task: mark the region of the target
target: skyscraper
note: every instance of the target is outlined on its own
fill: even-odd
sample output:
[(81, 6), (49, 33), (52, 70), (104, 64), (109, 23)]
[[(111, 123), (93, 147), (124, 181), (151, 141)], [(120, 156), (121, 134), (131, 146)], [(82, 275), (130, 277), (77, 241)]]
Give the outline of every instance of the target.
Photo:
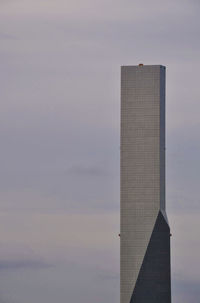
[(165, 67), (160, 65), (144, 65), (140, 64), (137, 66), (122, 66), (121, 71), (121, 169), (120, 176), (121, 180), (120, 199), (121, 210), (120, 233), (120, 303), (171, 303), (170, 258), (170, 231), (165, 208)]

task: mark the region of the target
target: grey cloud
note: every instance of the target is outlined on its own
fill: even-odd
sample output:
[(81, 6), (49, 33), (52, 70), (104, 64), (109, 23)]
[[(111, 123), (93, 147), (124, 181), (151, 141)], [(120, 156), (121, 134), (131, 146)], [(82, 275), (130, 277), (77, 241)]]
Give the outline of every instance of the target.
[(25, 274), (21, 275), (19, 280), (19, 274), (16, 272), (6, 274), (1, 285), (4, 289), (4, 293), (10, 289), (10, 288), (14, 290), (15, 299), (17, 302), (24, 303), (28, 302), (33, 303), (36, 301), (49, 302), (65, 302), (66, 300), (70, 302), (77, 302), (81, 300), (83, 303), (94, 302), (102, 303), (102, 298), (104, 298), (106, 302), (119, 302), (118, 297), (118, 284), (116, 280), (106, 280), (99, 282), (97, 270), (95, 267), (91, 268), (82, 264), (80, 265), (75, 265), (67, 266), (63, 264), (55, 268), (50, 268), (43, 270), (42, 269), (38, 275), (38, 272), (33, 270), (32, 271), (26, 270)]
[(198, 302), (200, 295), (199, 282), (187, 280), (181, 280), (176, 279), (175, 281), (174, 279), (172, 286), (173, 300), (176, 302), (189, 303), (187, 302), (194, 303)]
[(18, 303), (18, 301), (17, 300), (13, 300), (9, 298), (5, 295), (4, 296), (0, 295), (0, 303)]
[(70, 167), (67, 171), (68, 174), (71, 175), (82, 176), (86, 176), (88, 175), (94, 177), (104, 177), (108, 175), (108, 173), (107, 171), (102, 169), (102, 167), (97, 167), (93, 166), (89, 167), (83, 166), (79, 165), (81, 166), (76, 166)]
[(0, 33), (0, 40), (13, 40), (17, 38), (13, 35), (8, 34), (1, 32)]
[(42, 269), (47, 268), (52, 266), (52, 264), (49, 264), (45, 262), (38, 260), (22, 260), (14, 259), (12, 260), (0, 260), (0, 272), (2, 271), (13, 270), (15, 271), (19, 269)]

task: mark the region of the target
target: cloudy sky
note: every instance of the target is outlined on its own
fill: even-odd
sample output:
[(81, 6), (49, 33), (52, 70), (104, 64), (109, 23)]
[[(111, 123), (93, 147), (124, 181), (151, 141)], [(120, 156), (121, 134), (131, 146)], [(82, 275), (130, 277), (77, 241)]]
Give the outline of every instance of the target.
[(199, 161), (200, 147), (200, 91), (199, 86), (200, 54), (200, 4), (198, 0), (61, 0), (0, 0), (0, 41), (1, 79), (0, 140), (1, 144), (0, 171), (0, 303), (55, 303), (91, 303), (119, 303), (119, 240), (117, 235), (119, 231), (119, 124), (120, 92), (120, 64), (161, 64), (167, 66), (167, 209), (172, 231), (172, 279), (173, 303), (196, 303), (200, 296), (200, 233)]

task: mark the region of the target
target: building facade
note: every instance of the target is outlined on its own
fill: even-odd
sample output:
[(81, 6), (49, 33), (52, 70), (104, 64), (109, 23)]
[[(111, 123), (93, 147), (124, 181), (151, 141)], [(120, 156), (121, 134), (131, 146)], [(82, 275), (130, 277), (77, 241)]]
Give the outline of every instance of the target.
[(139, 66), (121, 66), (121, 132), (120, 175), (120, 280), (120, 303), (171, 303), (170, 253), (170, 231), (165, 208), (165, 67), (160, 65), (144, 65), (140, 64)]

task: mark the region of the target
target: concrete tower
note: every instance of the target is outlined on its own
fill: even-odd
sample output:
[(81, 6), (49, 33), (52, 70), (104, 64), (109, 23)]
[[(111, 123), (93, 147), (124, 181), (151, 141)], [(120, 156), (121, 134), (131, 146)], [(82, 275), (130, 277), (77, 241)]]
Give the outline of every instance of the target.
[(139, 66), (122, 66), (121, 71), (121, 191), (121, 209), (120, 252), (120, 303), (171, 303), (170, 260), (170, 231), (165, 208), (165, 67), (160, 65), (146, 65), (139, 64)]

